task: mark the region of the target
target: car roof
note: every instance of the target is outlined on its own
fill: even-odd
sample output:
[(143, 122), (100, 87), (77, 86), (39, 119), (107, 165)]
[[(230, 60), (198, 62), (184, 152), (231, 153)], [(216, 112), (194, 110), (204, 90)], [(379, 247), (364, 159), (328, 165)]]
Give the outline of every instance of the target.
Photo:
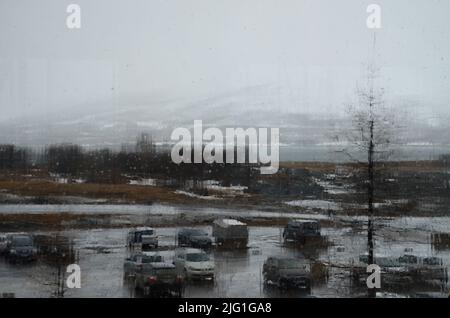
[(270, 258), (278, 260), (297, 260), (297, 259), (293, 257), (279, 256), (270, 256), (272, 257), (268, 257)]
[(207, 232), (203, 230), (204, 229), (194, 228), (183, 228), (178, 232), (189, 232), (196, 231)]
[(129, 231), (129, 234), (140, 232), (149, 231), (155, 231), (154, 228), (148, 227), (139, 227), (134, 229), (133, 229)]
[(10, 237), (12, 238), (19, 237), (31, 237), (33, 236), (27, 233), (12, 233), (10, 234), (6, 235)]
[(31, 235), (25, 232), (10, 232), (8, 233), (4, 233), (2, 234), (8, 236), (23, 235)]
[(301, 255), (300, 254), (300, 258), (285, 256), (275, 255), (271, 255), (273, 256), (269, 256), (268, 259), (273, 258), (271, 259), (282, 260), (290, 260), (301, 261), (303, 260), (303, 256)]
[(153, 228), (149, 227), (138, 227), (134, 230), (137, 231), (141, 231), (154, 230)]
[(179, 249), (179, 251), (182, 251), (187, 254), (202, 253), (206, 253), (203, 250), (194, 248), (181, 248), (183, 249)]

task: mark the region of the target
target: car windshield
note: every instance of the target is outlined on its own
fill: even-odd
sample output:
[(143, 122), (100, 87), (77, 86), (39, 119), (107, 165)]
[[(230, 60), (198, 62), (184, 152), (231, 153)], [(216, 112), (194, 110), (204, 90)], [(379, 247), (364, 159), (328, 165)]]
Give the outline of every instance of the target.
[(146, 231), (142, 231), (140, 235), (142, 236), (147, 235), (145, 236), (150, 236), (154, 234), (154, 231), (152, 230), (144, 230)]
[(318, 228), (318, 224), (313, 222), (301, 222), (303, 223), (298, 222), (294, 222), (290, 224), (287, 226), (294, 228), (300, 228), (302, 227), (306, 229), (316, 229)]
[(206, 236), (207, 234), (207, 233), (201, 230), (194, 230), (196, 229), (189, 231), (189, 234), (193, 236)]
[(279, 267), (285, 269), (303, 268), (306, 267), (298, 261), (294, 259), (281, 259), (279, 262)]
[(187, 254), (186, 259), (187, 261), (192, 262), (200, 262), (209, 261), (209, 257), (207, 254), (203, 253), (194, 253), (190, 254)]
[(31, 238), (27, 237), (23, 236), (25, 237), (17, 237), (13, 238), (13, 244), (16, 246), (28, 246), (32, 245), (32, 241)]
[(149, 256), (143, 256), (142, 261), (142, 263), (148, 263), (163, 262), (163, 257), (160, 255), (153, 255)]

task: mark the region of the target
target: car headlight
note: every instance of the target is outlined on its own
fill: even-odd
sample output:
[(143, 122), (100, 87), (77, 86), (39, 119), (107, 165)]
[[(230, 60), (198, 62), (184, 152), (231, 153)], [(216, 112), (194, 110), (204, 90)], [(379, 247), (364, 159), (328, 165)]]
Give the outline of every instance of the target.
[(11, 249), (10, 252), (10, 253), (15, 254), (16, 252), (16, 250), (15, 249)]

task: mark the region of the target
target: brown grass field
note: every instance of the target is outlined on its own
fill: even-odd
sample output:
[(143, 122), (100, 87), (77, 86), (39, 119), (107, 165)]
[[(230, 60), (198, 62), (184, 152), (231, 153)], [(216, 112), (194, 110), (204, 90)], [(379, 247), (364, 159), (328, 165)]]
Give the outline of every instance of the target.
[(102, 198), (114, 199), (134, 202), (139, 203), (158, 201), (180, 203), (185, 203), (188, 199), (183, 195), (174, 193), (171, 189), (159, 187), (150, 187), (121, 184), (116, 184), (112, 185), (108, 184), (61, 184), (45, 180), (38, 180), (20, 181), (13, 180), (9, 181), (0, 181), (0, 189), (4, 189), (13, 194), (24, 196), (35, 196), (39, 197), (54, 196), (78, 196), (97, 199)]

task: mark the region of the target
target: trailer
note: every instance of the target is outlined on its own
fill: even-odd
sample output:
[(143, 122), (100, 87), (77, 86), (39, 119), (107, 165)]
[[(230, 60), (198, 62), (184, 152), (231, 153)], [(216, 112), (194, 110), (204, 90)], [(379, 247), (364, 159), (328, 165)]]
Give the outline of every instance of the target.
[(243, 248), (247, 248), (248, 238), (248, 231), (247, 224), (234, 219), (221, 219), (213, 221), (213, 230), (212, 234), (214, 237), (217, 245), (222, 247)]

